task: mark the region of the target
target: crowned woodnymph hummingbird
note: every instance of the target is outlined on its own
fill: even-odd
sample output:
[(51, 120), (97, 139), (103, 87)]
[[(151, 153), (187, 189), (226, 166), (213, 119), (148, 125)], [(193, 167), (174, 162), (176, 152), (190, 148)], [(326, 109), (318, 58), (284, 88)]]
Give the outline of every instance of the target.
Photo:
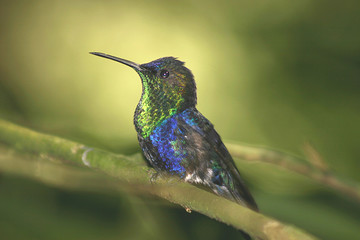
[(196, 87), (193, 75), (189, 69), (185, 67), (184, 63), (173, 57), (164, 57), (148, 63), (140, 65), (130, 61), (102, 53), (96, 52), (90, 52), (92, 54), (119, 62), (133, 68), (140, 76), (142, 83), (142, 94), (134, 115), (134, 121), (139, 143), (145, 157), (157, 172), (178, 176), (185, 181), (193, 184), (202, 186), (221, 196), (257, 211), (257, 206), (252, 196), (246, 186), (231, 156), (210, 121), (201, 114), (196, 108), (197, 99), (196, 92)]

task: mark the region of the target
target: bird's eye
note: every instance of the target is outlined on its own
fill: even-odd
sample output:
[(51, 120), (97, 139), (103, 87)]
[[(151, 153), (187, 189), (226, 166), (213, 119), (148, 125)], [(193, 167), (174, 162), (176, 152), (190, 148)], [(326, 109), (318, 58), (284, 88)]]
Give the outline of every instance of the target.
[(161, 70), (160, 75), (161, 78), (164, 79), (168, 78), (169, 76), (169, 71), (164, 69), (165, 70)]

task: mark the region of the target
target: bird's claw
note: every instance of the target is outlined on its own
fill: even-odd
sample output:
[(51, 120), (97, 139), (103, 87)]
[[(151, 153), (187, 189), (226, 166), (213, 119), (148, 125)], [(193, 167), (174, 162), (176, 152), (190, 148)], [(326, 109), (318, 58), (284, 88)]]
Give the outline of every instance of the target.
[(148, 171), (148, 173), (150, 176), (150, 178), (149, 179), (151, 184), (155, 184), (157, 179), (160, 177), (160, 173), (156, 172), (154, 169), (150, 168)]

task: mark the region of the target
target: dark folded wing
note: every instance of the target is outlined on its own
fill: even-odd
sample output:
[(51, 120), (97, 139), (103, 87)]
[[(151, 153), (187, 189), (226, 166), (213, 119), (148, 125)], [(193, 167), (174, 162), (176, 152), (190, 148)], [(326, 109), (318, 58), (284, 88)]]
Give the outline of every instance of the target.
[(183, 164), (186, 170), (185, 180), (194, 183), (202, 184), (208, 186), (213, 191), (218, 194), (255, 210), (257, 210), (257, 206), (252, 196), (243, 181), (239, 173), (231, 156), (211, 123), (199, 112), (195, 108), (190, 111), (186, 111), (177, 116), (177, 127), (174, 133), (179, 140), (174, 146), (174, 148), (186, 151), (185, 158)]

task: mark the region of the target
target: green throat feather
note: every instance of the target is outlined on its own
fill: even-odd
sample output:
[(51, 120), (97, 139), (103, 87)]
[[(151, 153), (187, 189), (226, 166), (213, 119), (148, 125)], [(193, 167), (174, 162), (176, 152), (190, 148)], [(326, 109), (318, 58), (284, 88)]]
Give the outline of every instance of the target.
[(135, 126), (137, 131), (143, 138), (147, 138), (157, 126), (161, 124), (163, 121), (177, 113), (182, 107), (184, 102), (184, 98), (179, 93), (179, 87), (174, 86), (170, 88), (158, 83), (158, 79), (153, 79), (142, 73), (139, 73), (143, 83), (143, 90), (141, 98), (138, 104), (135, 112), (134, 121)]

